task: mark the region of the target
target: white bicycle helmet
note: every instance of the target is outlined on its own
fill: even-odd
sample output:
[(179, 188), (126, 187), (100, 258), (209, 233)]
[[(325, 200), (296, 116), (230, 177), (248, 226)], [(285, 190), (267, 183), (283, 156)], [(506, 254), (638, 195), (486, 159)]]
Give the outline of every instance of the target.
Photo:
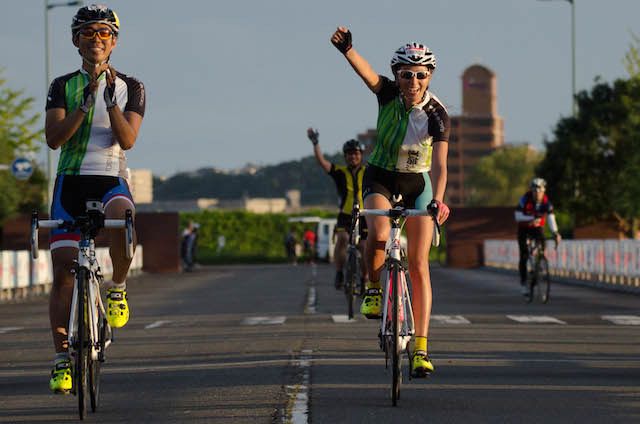
[(531, 181), (530, 188), (533, 189), (537, 187), (541, 188), (544, 192), (546, 189), (546, 181), (542, 178), (536, 177), (538, 178), (535, 178)]
[(434, 53), (425, 45), (417, 42), (413, 42), (405, 44), (396, 50), (391, 60), (390, 64), (393, 72), (395, 67), (399, 65), (416, 65), (427, 66), (432, 68), (436, 68), (436, 62)]

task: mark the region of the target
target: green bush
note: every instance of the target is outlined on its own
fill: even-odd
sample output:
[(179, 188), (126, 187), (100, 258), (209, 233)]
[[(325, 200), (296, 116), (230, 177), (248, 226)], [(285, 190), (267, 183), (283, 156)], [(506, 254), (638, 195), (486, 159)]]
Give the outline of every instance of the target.
[[(317, 216), (327, 219), (336, 218), (336, 213), (320, 210), (313, 210), (300, 214), (259, 214), (242, 211), (216, 211), (184, 212), (180, 214), (181, 230), (188, 227), (190, 221), (196, 222), (200, 225), (198, 239), (197, 262), (204, 264), (257, 263), (275, 263), (287, 261), (284, 239), (285, 235), (293, 228), (299, 243), (306, 228), (315, 231), (315, 223), (286, 222), (289, 218), (303, 216)], [(432, 247), (429, 254), (431, 263), (446, 263), (446, 237), (444, 229), (440, 247)], [(218, 245), (218, 238), (221, 234), (225, 239), (225, 245), (221, 249)]]

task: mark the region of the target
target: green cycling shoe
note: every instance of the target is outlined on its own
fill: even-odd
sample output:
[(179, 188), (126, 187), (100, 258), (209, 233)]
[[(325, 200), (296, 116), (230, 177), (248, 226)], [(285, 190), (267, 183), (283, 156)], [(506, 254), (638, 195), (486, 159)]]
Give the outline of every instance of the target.
[(381, 308), (382, 288), (369, 288), (366, 292), (360, 310), (361, 314), (364, 315), (369, 319), (376, 319), (381, 317)]
[(72, 373), (71, 364), (69, 360), (64, 360), (57, 363), (54, 367), (51, 373), (50, 385), (50, 389), (59, 394), (65, 394), (72, 390)]
[(422, 378), (427, 376), (435, 369), (426, 351), (419, 350), (415, 352), (412, 358), (412, 369), (411, 373), (412, 378)]

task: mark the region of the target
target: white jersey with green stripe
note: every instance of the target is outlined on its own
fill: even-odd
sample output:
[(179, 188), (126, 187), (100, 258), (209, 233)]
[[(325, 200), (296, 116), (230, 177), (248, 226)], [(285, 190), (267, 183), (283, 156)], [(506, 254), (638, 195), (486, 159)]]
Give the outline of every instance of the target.
[[(99, 79), (99, 84), (96, 94), (95, 104), (85, 116), (79, 128), (71, 138), (62, 145), (57, 174), (70, 175), (90, 175), (127, 177), (127, 172), (125, 152), (120, 147), (112, 132), (110, 119), (104, 99), (104, 92), (106, 85), (104, 73)], [(84, 87), (90, 82), (90, 75), (83, 69), (74, 72), (55, 79), (51, 84), (47, 100), (46, 109), (61, 108), (65, 110), (68, 115), (80, 106)], [(116, 97), (118, 106), (123, 112), (132, 111), (144, 117), (145, 105), (145, 92), (143, 84), (134, 78), (117, 72), (115, 82)]]
[(430, 170), (431, 165), (433, 142), (448, 142), (450, 130), (450, 120), (445, 108), (439, 100), (433, 93), (426, 91), (424, 100), (407, 111), (400, 96), (400, 91), (396, 83), (382, 76), (382, 86), (377, 95), (379, 106), (375, 147), (369, 159), (369, 163), (389, 171), (409, 173), (422, 173)]

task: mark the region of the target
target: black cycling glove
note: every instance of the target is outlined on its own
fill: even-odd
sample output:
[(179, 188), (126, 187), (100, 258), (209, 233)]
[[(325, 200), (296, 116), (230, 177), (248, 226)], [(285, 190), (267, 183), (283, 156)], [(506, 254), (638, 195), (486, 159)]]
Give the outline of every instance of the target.
[(309, 128), (308, 131), (308, 137), (311, 141), (314, 146), (318, 144), (319, 140), (318, 138), (319, 134), (319, 133), (316, 129), (315, 131), (311, 128)]
[(89, 82), (84, 88), (82, 97), (81, 102), (79, 107), (84, 113), (88, 113), (90, 109), (94, 106), (96, 99), (96, 95), (95, 91), (91, 90)]
[(104, 98), (106, 105), (107, 111), (115, 106), (117, 106), (117, 102), (115, 88), (115, 82), (110, 86), (107, 84), (104, 91)]
[(332, 41), (334, 45), (342, 54), (346, 54), (352, 47), (352, 36), (350, 31), (347, 31), (347, 33), (343, 33), (344, 37), (344, 39), (342, 42), (336, 43)]

